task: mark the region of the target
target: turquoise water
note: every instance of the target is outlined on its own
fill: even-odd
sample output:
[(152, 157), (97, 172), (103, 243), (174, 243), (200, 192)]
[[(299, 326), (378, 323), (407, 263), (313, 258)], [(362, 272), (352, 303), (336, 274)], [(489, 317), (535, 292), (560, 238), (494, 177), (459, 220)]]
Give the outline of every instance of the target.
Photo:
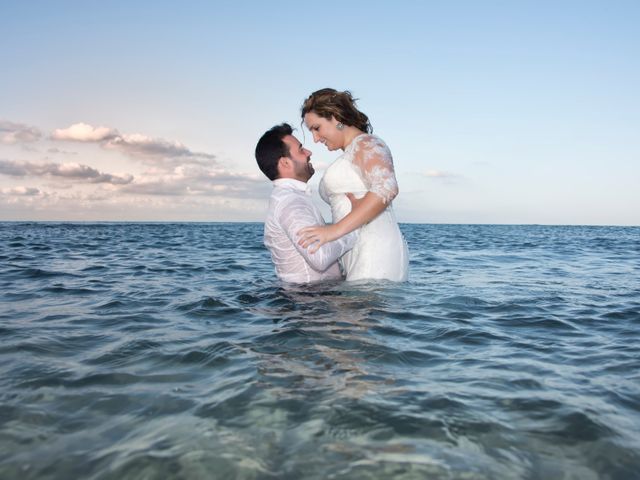
[(1, 223), (0, 228), (0, 478), (106, 478), (397, 479), (631, 479), (640, 477), (640, 228), (441, 225), (401, 225), (411, 252), (409, 283), (334, 283), (285, 289), (276, 279), (262, 240), (262, 224), (101, 224)]

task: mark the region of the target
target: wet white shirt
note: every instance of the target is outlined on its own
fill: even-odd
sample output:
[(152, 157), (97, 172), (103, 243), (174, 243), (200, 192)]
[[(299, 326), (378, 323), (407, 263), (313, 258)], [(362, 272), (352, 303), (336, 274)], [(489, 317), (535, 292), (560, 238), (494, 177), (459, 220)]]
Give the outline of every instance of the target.
[(298, 244), (298, 231), (305, 227), (325, 224), (323, 217), (313, 203), (306, 183), (291, 178), (284, 178), (273, 181), (274, 186), (270, 199), (268, 214), (264, 228), (264, 244), (269, 250), (275, 266), (277, 276), (283, 281), (295, 283), (304, 283), (343, 278), (337, 260), (354, 245), (358, 234), (354, 231), (332, 242), (326, 243), (313, 254)]

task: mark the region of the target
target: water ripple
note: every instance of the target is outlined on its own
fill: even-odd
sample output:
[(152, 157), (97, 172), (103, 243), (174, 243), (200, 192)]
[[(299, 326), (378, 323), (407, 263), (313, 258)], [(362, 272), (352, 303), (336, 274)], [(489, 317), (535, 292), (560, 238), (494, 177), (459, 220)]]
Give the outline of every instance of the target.
[(476, 478), (593, 478), (632, 479), (640, 469), (638, 426), (640, 419), (640, 263), (639, 228), (451, 225), (402, 225), (411, 253), (411, 280), (403, 284), (358, 282), (291, 287), (277, 283), (268, 254), (262, 244), (262, 224), (132, 224), (4, 223), (0, 225), (0, 287), (0, 477), (5, 478)]

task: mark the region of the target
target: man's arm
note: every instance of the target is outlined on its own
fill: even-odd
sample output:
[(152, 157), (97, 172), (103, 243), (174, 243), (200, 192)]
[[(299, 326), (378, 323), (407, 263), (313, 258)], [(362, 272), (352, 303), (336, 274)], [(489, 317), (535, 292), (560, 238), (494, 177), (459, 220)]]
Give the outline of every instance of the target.
[(327, 270), (334, 262), (353, 247), (357, 238), (357, 232), (352, 232), (338, 239), (326, 243), (313, 253), (298, 244), (299, 237), (297, 232), (304, 227), (318, 225), (318, 220), (314, 213), (313, 207), (306, 199), (299, 196), (293, 196), (283, 201), (279, 206), (276, 216), (280, 224), (296, 249), (313, 269), (320, 272)]

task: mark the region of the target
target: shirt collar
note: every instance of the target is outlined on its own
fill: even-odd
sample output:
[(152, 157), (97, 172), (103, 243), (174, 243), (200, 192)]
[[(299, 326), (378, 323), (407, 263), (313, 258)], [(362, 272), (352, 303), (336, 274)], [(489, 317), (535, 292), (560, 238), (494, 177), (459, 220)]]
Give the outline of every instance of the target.
[(273, 181), (274, 187), (278, 187), (289, 188), (294, 190), (298, 190), (304, 192), (309, 195), (311, 194), (311, 190), (310, 186), (306, 183), (292, 178), (280, 178)]

